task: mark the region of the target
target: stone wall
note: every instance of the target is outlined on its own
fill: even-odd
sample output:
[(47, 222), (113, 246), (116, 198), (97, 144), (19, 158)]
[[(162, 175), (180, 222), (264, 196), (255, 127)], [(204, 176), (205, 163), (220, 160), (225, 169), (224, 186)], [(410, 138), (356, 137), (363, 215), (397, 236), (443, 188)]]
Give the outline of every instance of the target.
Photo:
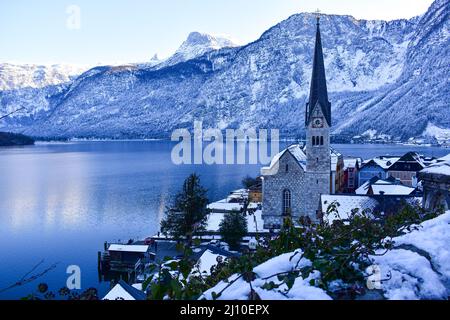
[[(282, 225), (283, 219), (283, 193), (287, 188), (291, 193), (291, 200), (292, 216), (295, 218), (305, 215), (305, 206), (307, 193), (305, 192), (306, 186), (306, 176), (304, 170), (289, 152), (287, 152), (279, 159), (279, 168), (277, 173), (273, 175), (264, 176), (263, 185), (263, 216), (265, 227), (270, 228), (272, 227), (276, 228)], [(288, 171), (286, 171), (286, 164), (288, 167)]]
[(422, 183), (424, 192), (424, 196), (423, 203), (424, 208), (432, 210), (437, 209), (443, 205), (445, 211), (450, 209), (450, 176), (443, 175), (439, 174), (427, 173), (419, 173), (419, 179), (422, 179)]

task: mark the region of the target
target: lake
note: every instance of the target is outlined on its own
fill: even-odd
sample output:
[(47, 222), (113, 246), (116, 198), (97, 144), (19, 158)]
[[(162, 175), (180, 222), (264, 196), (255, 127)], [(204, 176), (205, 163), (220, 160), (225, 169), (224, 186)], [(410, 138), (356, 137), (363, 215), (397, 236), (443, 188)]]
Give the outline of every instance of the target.
[[(67, 277), (66, 270), (71, 264), (81, 267), (81, 284), (83, 289), (97, 287), (101, 296), (109, 289), (109, 283), (99, 283), (97, 271), (97, 252), (103, 249), (103, 242), (143, 238), (157, 233), (164, 209), (179, 190), (185, 178), (192, 172), (198, 173), (211, 201), (222, 199), (231, 191), (241, 187), (241, 179), (247, 175), (257, 176), (261, 165), (174, 165), (171, 160), (171, 153), (174, 143), (167, 141), (113, 141), (109, 142), (81, 142), (38, 144), (34, 146), (5, 148), (0, 148), (0, 291), (18, 281), (38, 263), (44, 259), (39, 271), (57, 262), (56, 268), (34, 282), (0, 293), (0, 299), (17, 299), (32, 293), (40, 282), (45, 282), (55, 291), (65, 285)], [(369, 158), (379, 155), (401, 155), (409, 151), (415, 151), (428, 156), (442, 157), (450, 152), (447, 148), (392, 145), (333, 145), (336, 149), (345, 155)]]

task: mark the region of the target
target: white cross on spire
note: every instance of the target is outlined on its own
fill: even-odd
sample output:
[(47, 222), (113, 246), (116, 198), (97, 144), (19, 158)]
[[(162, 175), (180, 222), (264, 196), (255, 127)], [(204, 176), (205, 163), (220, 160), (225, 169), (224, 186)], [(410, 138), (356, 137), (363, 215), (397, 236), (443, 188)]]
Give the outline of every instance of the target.
[(321, 22), (320, 21), (321, 13), (320, 9), (318, 9), (315, 11), (316, 15), (317, 23)]

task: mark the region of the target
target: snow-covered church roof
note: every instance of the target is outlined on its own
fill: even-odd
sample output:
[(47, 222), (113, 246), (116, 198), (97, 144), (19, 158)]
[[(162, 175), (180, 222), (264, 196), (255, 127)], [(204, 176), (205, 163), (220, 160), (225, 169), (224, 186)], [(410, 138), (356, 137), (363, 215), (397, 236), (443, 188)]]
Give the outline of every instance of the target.
[[(272, 175), (277, 173), (278, 169), (278, 163), (282, 156), (287, 152), (289, 152), (303, 169), (306, 170), (306, 165), (307, 157), (305, 153), (306, 151), (306, 147), (298, 144), (294, 144), (283, 150), (273, 157), (272, 161), (268, 167), (263, 167), (261, 170), (261, 175)], [(335, 149), (330, 146), (331, 164), (331, 171), (336, 171), (338, 161), (342, 154)]]
[(302, 149), (302, 147), (298, 144), (294, 144), (285, 149), (274, 156), (269, 166), (267, 167), (263, 167), (261, 170), (261, 174), (264, 175), (271, 175), (275, 174), (278, 170), (278, 165), (279, 161), (286, 152), (289, 152), (303, 169), (306, 170), (306, 156)]

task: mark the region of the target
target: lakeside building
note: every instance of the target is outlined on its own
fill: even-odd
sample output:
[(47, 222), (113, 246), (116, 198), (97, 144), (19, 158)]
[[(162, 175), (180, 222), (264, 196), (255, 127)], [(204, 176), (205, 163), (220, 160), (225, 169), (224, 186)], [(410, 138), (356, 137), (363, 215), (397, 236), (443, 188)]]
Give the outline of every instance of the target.
[(418, 172), (430, 165), (438, 162), (438, 159), (431, 157), (425, 157), (415, 152), (409, 152), (402, 156), (381, 156), (370, 159), (363, 162), (359, 170), (358, 177), (360, 186), (364, 184), (375, 177), (382, 179), (386, 179), (390, 177), (393, 177), (399, 180), (403, 184), (410, 187), (417, 187), (419, 181), (418, 176)]
[(409, 152), (404, 155), (398, 160), (389, 167), (387, 171), (387, 176), (396, 178), (403, 184), (407, 186), (413, 187), (417, 187), (418, 181), (417, 175), (419, 171), (423, 170), (426, 166), (421, 157), (415, 152)]

